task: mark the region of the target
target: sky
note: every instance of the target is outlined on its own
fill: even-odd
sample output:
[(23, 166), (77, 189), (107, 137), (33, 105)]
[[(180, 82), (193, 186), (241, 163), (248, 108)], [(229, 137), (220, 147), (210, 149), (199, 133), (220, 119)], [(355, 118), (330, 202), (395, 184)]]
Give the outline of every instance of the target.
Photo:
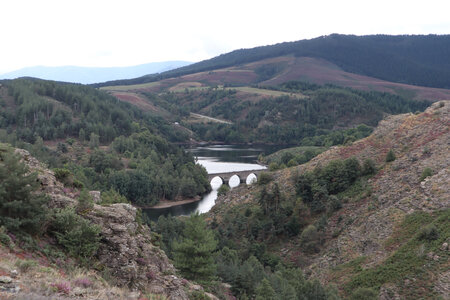
[(30, 66), (65, 66), (69, 65), (99, 67), (128, 66), (146, 63), (172, 60), (199, 61), (238, 49), (313, 38), (334, 33), (363, 35), (368, 34), (450, 34), (450, 3), (446, 0), (409, 1), (397, 0), (358, 1), (348, 0), (278, 0), (274, 1), (256, 0), (229, 0), (225, 1), (209, 0), (171, 0), (159, 1), (121, 0), (0, 0), (0, 74)]

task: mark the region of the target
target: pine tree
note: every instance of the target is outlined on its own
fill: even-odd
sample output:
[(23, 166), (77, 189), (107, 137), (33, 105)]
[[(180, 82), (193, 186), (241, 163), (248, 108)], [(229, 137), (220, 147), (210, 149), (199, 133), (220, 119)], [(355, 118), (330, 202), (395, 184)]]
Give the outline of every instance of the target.
[(216, 269), (216, 265), (214, 261), (214, 252), (217, 246), (217, 242), (212, 231), (206, 228), (206, 224), (202, 216), (197, 213), (192, 215), (186, 222), (183, 232), (183, 238), (181, 242), (173, 242), (175, 266), (189, 279), (200, 280), (209, 280), (215, 275)]
[(274, 290), (267, 279), (263, 279), (258, 287), (256, 291), (256, 300), (274, 300), (276, 299)]
[(14, 154), (10, 147), (0, 144), (0, 226), (4, 226), (10, 231), (18, 231), (23, 230), (32, 233), (39, 233), (43, 224), (47, 217), (47, 209), (46, 205), (47, 199), (44, 195), (33, 194), (39, 187), (35, 173), (29, 173), (28, 167), (21, 162), (19, 156)]

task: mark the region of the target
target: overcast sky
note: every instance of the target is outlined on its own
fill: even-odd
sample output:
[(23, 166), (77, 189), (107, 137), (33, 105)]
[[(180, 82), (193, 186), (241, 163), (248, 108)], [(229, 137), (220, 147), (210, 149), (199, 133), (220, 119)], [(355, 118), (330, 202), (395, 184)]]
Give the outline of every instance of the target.
[(237, 49), (312, 38), (333, 33), (354, 34), (450, 34), (450, 5), (447, 0), (406, 1), (400, 0), (378, 1), (348, 0), (276, 0), (272, 1), (256, 0), (199, 1), (195, 0), (166, 1), (110, 0), (0, 0), (0, 74), (25, 67), (38, 65), (51, 66), (73, 65), (82, 66), (127, 66), (159, 61), (176, 60), (198, 61)]

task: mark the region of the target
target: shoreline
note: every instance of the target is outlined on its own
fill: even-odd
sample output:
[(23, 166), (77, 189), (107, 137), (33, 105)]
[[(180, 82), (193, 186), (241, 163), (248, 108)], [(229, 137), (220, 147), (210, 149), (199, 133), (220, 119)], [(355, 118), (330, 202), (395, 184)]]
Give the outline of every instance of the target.
[(190, 199), (186, 199), (175, 201), (163, 200), (158, 203), (158, 204), (151, 206), (138, 206), (139, 208), (144, 209), (159, 209), (168, 208), (180, 205), (197, 202), (201, 200), (203, 198), (201, 197), (197, 196), (195, 197)]

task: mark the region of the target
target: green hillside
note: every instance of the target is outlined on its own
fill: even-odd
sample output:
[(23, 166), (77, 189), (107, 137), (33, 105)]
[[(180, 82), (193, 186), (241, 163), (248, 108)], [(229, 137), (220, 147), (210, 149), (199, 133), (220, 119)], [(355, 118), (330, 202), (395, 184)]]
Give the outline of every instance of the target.
[(143, 112), (133, 105), (119, 101), (106, 93), (87, 86), (31, 79), (19, 79), (10, 81), (3, 81), (0, 90), (0, 141), (9, 143), (14, 146), (27, 149), (34, 155), (54, 168), (58, 178), (66, 183), (68, 188), (83, 188), (117, 191), (131, 202), (142, 205), (154, 204), (161, 199), (172, 200), (181, 197), (192, 197), (210, 190), (205, 170), (194, 163), (193, 157), (169, 141), (181, 142), (186, 141), (188, 137), (186, 133), (161, 118)]
[[(192, 65), (154, 75), (149, 75), (129, 80), (121, 80), (100, 84), (101, 86), (135, 84), (157, 81), (166, 78), (170, 78), (205, 71), (209, 71), (270, 58), (288, 55), (294, 55), (298, 57), (314, 57), (324, 59), (337, 65), (346, 71), (374, 77), (390, 81), (430, 87), (450, 88), (450, 35), (403, 35), (399, 36), (379, 35), (359, 36), (335, 34), (308, 40), (303, 40), (253, 48), (236, 50)], [(263, 75), (260, 79), (267, 79)], [(266, 76), (271, 74), (266, 72)]]

